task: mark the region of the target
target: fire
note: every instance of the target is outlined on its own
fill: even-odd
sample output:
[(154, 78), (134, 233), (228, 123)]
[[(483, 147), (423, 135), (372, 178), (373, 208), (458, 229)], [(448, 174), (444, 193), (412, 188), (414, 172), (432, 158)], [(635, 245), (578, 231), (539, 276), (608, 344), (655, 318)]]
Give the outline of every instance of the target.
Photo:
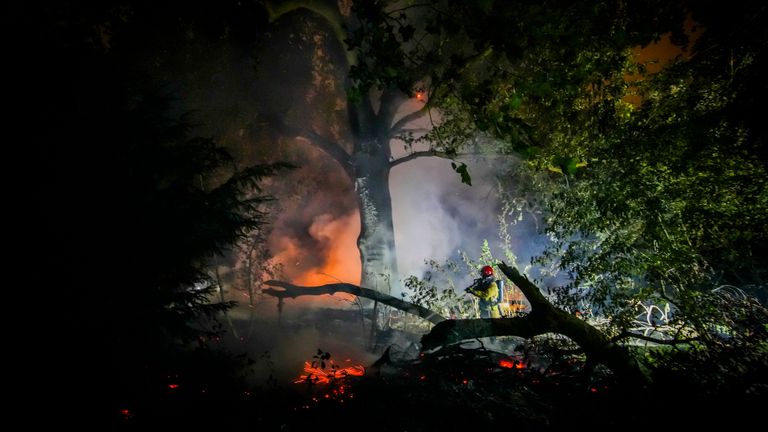
[(329, 383), (332, 381), (343, 379), (349, 376), (363, 376), (365, 372), (365, 368), (361, 365), (357, 365), (343, 368), (337, 367), (331, 363), (331, 369), (325, 369), (318, 367), (313, 367), (310, 362), (304, 362), (304, 374), (294, 381), (294, 383), (301, 383), (309, 381), (314, 383), (325, 384)]
[[(271, 248), (277, 252), (270, 262), (282, 264), (286, 278), (297, 285), (312, 286), (335, 283), (342, 281), (358, 285), (360, 283), (361, 267), (359, 251), (356, 244), (360, 229), (359, 212), (354, 212), (340, 218), (327, 214), (316, 216), (308, 230), (307, 234), (318, 243), (322, 245), (322, 257), (314, 256), (312, 251), (305, 250), (298, 239), (287, 236), (271, 239)], [(311, 302), (323, 301), (312, 297)]]
[(422, 91), (417, 91), (415, 94), (415, 98), (420, 102), (424, 102), (426, 97), (424, 92)]
[(499, 366), (504, 367), (502, 368), (517, 369), (523, 369), (525, 368), (525, 364), (516, 360), (508, 359), (501, 359), (499, 362)]

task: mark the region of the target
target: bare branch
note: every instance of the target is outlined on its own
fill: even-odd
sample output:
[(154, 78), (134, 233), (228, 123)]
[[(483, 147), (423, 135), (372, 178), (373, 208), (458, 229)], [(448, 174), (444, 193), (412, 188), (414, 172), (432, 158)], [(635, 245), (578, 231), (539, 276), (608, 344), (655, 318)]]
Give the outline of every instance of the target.
[(390, 168), (406, 162), (422, 157), (439, 157), (447, 159), (452, 159), (460, 155), (457, 154), (450, 154), (445, 152), (441, 152), (436, 150), (428, 150), (422, 151), (413, 152), (401, 158), (394, 160), (390, 162)]
[(390, 132), (390, 137), (395, 137), (399, 133), (403, 131), (405, 126), (409, 123), (423, 117), (427, 114), (429, 110), (428, 105), (426, 105), (418, 110), (406, 115), (401, 118), (391, 127)]
[(284, 281), (270, 280), (263, 283), (267, 285), (285, 288), (282, 290), (278, 290), (269, 288), (261, 291), (264, 293), (281, 299), (286, 297), (293, 298), (305, 295), (332, 295), (338, 292), (348, 293), (357, 296), (376, 300), (382, 303), (395, 308), (418, 316), (434, 324), (444, 321), (446, 318), (424, 307), (407, 302), (386, 294), (370, 289), (346, 283), (337, 283), (311, 287), (299, 286)]
[(655, 338), (650, 336), (625, 331), (611, 339), (614, 342), (629, 338), (634, 338), (654, 343), (666, 345), (676, 345), (687, 344), (699, 340), (699, 338), (676, 339), (667, 339), (669, 340)]
[(270, 118), (268, 123), (275, 127), (279, 132), (285, 135), (305, 140), (337, 161), (348, 174), (352, 174), (353, 164), (353, 159), (349, 153), (336, 142), (328, 139), (310, 130), (291, 126), (276, 118)]
[(504, 262), (501, 262), (498, 266), (502, 271), (522, 292), (531, 305), (532, 310), (541, 309), (553, 309), (552, 305), (541, 292), (539, 288), (534, 284), (524, 275), (520, 274), (517, 269), (509, 266)]

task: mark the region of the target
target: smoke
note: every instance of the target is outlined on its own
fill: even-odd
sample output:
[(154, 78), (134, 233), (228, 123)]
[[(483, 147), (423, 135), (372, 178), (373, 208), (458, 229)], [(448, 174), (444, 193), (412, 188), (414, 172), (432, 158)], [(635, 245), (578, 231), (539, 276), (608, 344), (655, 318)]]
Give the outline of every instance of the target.
[(273, 260), (282, 264), (285, 277), (298, 285), (318, 285), (326, 283), (344, 282), (358, 284), (360, 280), (360, 256), (355, 242), (360, 229), (358, 212), (352, 212), (346, 215), (338, 216), (328, 213), (322, 213), (317, 215), (305, 214), (303, 218), (278, 221), (279, 226), (270, 237), (270, 249), (276, 251)]
[[(413, 275), (422, 278), (429, 269), (428, 259), (440, 263), (447, 260), (460, 261), (460, 251), (472, 257), (479, 257), (483, 243), (487, 240), (495, 257), (503, 257), (503, 247), (499, 236), (501, 204), (499, 197), (499, 176), (521, 161), (511, 156), (502, 157), (479, 154), (456, 161), (465, 163), (471, 176), (471, 186), (462, 182), (459, 174), (452, 169), (450, 160), (436, 157), (418, 158), (393, 168), (390, 177), (397, 260), (401, 279)], [(543, 248), (543, 239), (537, 232), (535, 223), (529, 218), (510, 227), (511, 249), (521, 260), (527, 260)], [(425, 116), (410, 123), (409, 128), (422, 131), (430, 129), (432, 121), (440, 123), (439, 113), (432, 113), (429, 117)], [(400, 115), (405, 115), (419, 109), (424, 102), (420, 99), (414, 98), (401, 107)], [(399, 142), (395, 141), (391, 144), (395, 159), (406, 156), (410, 150), (401, 146)], [(456, 283), (468, 282), (477, 275), (472, 273)], [(426, 148), (415, 148), (412, 150), (426, 150)], [(429, 95), (421, 94), (425, 100)]]
[[(255, 362), (251, 368), (252, 374), (249, 378), (254, 385), (266, 385), (271, 379), (278, 387), (301, 389), (293, 382), (300, 374), (306, 361), (311, 361), (318, 349), (331, 354), (331, 359), (336, 364), (343, 367), (354, 365), (370, 366), (378, 357), (365, 347), (369, 340), (369, 327), (364, 328), (358, 325), (360, 316), (356, 309), (342, 309), (343, 316), (330, 309), (317, 309), (292, 300), (287, 300), (284, 310), (279, 319), (272, 309), (274, 305), (264, 301), (253, 309), (237, 308), (229, 313), (234, 331), (229, 332), (229, 338), (223, 342), (232, 350), (238, 352), (245, 350), (247, 354)], [(332, 296), (340, 303), (349, 303)]]
[[(311, 14), (277, 22), (255, 56), (232, 47), (223, 50), (215, 67), (202, 63), (199, 68), (207, 73), (194, 74), (192, 65), (186, 63), (183, 90), (189, 106), (200, 109), (198, 117), (206, 126), (201, 132), (212, 135), (234, 153), (240, 165), (284, 159), (300, 167), (271, 180), (267, 192), (276, 197), (279, 208), (272, 212), (267, 242), (273, 261), (282, 265), (281, 279), (301, 285), (315, 285), (338, 282), (360, 284), (361, 266), (357, 242), (360, 226), (358, 200), (352, 183), (336, 161), (303, 140), (290, 139), (266, 119), (277, 119), (294, 128), (312, 131), (350, 149), (350, 140), (346, 117), (345, 94), (341, 84), (347, 71), (338, 67), (340, 54), (328, 48), (327, 30), (313, 21)], [(428, 267), (424, 260), (458, 259), (459, 250), (477, 256), (484, 240), (488, 239), (499, 257), (497, 217), (500, 207), (496, 191), (496, 177), (507, 161), (488, 158), (465, 160), (472, 176), (472, 187), (462, 183), (446, 159), (422, 158), (394, 167), (390, 177), (397, 259), (401, 279), (410, 275), (423, 276)], [(349, 298), (338, 295), (286, 300), (285, 314), (301, 310), (306, 323), (311, 321), (309, 305), (349, 309)], [(421, 108), (429, 97), (425, 94), (402, 104), (402, 116)], [(535, 235), (528, 225), (520, 225), (514, 236), (523, 245)], [(409, 126), (424, 129), (429, 127), (426, 117)], [(269, 315), (274, 317), (276, 300), (268, 299)], [(400, 281), (392, 281), (393, 295), (399, 295)], [(402, 146), (393, 141), (393, 150), (402, 150)]]
[(449, 160), (437, 158), (418, 159), (393, 169), (390, 185), (392, 189), (395, 236), (399, 269), (402, 277), (412, 275), (421, 276), (426, 269), (425, 260), (443, 261), (455, 257), (459, 250), (478, 251), (483, 240), (497, 237), (497, 217), (499, 206), (493, 187), (486, 182), (487, 176), (480, 167), (470, 168), (471, 172), (480, 174), (473, 178), (474, 187), (461, 183), (458, 175), (451, 168)]
[(303, 153), (307, 157), (302, 168), (287, 174), (275, 186), (275, 193), (282, 197), (268, 240), (269, 248), (273, 253), (272, 261), (282, 265), (283, 278), (299, 285), (316, 285), (339, 282), (359, 284), (361, 272), (360, 256), (356, 242), (361, 227), (356, 196), (349, 180), (336, 163), (318, 151), (307, 147)]
[[(398, 262), (401, 277), (412, 275), (422, 277), (430, 267), (425, 261), (433, 260), (439, 263), (447, 260), (460, 261), (459, 251), (465, 252), (472, 257), (479, 256), (484, 240), (488, 241), (495, 258), (503, 258), (503, 247), (499, 234), (499, 216), (501, 205), (498, 195), (497, 177), (515, 161), (488, 158), (466, 161), (472, 180), (472, 187), (461, 182), (459, 176), (450, 166), (450, 161), (438, 158), (422, 158), (397, 167), (393, 171), (390, 184), (392, 189), (395, 234)], [(525, 264), (544, 247), (546, 239), (538, 233), (534, 221), (529, 218), (509, 227), (512, 251), (518, 258), (518, 263)], [(473, 273), (468, 279), (476, 277)]]
[[(273, 126), (262, 119), (276, 118), (293, 127), (312, 130), (350, 149), (344, 92), (340, 85), (346, 71), (338, 67), (340, 54), (328, 48), (327, 32), (309, 15), (279, 22), (256, 55), (257, 63), (244, 53), (230, 50), (221, 58), (233, 67), (218, 67), (214, 85), (199, 83), (201, 91), (190, 91), (191, 102), (200, 107), (204, 123), (214, 122), (209, 131), (223, 140), (243, 164), (254, 163), (264, 159), (289, 161), (301, 167), (274, 180), (268, 192), (278, 198), (279, 209), (273, 212), (268, 243), (273, 263), (282, 264), (282, 279), (301, 285), (314, 285), (337, 282), (360, 283), (361, 265), (357, 242), (360, 226), (358, 202), (353, 185), (336, 161), (303, 140), (291, 139), (271, 130)], [(496, 193), (496, 177), (506, 162), (490, 158), (464, 160), (472, 176), (472, 187), (462, 183), (446, 159), (422, 158), (394, 167), (390, 177), (396, 248), (400, 277), (422, 276), (427, 269), (424, 260), (458, 259), (458, 250), (477, 256), (484, 239), (488, 239), (497, 252), (499, 202)], [(401, 105), (400, 116), (422, 108), (429, 94), (423, 93), (421, 99), (414, 97)], [(432, 118), (423, 117), (407, 126), (424, 130), (430, 127), (429, 120), (439, 121), (439, 115), (432, 113)], [(528, 226), (519, 225), (514, 234), (523, 245), (533, 236)], [(395, 158), (403, 156), (402, 146), (395, 141), (391, 144)], [(393, 295), (399, 295), (400, 281), (392, 281)], [(313, 297), (312, 302), (324, 301)]]

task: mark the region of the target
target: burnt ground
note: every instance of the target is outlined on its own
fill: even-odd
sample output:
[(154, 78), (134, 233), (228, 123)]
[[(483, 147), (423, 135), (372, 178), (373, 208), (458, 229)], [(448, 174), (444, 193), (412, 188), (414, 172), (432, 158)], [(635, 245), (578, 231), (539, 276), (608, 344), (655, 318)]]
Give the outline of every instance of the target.
[[(359, 314), (334, 312), (313, 314), (314, 323), (285, 319), (277, 330), (261, 321), (253, 331), (254, 321), (234, 323), (238, 336), (208, 341), (209, 348), (220, 342), (229, 354), (217, 354), (219, 349), (207, 349), (193, 356), (174, 358), (173, 370), (156, 371), (142, 391), (111, 406), (109, 430), (214, 430), (303, 431), (307, 430), (358, 431), (442, 431), (469, 428), (474, 431), (509, 429), (526, 431), (648, 429), (670, 430), (693, 428), (707, 430), (718, 424), (749, 426), (753, 421), (761, 421), (766, 400), (763, 396), (739, 394), (715, 395), (660, 382), (649, 389), (623, 388), (608, 371), (598, 369), (587, 375), (578, 357), (546, 364), (513, 350), (502, 352), (487, 348), (493, 344), (472, 342), (414, 356), (404, 342), (419, 335), (392, 331), (372, 345), (367, 332), (359, 326)], [(297, 384), (304, 361), (321, 360), (320, 353), (331, 355), (323, 369), (330, 374), (345, 367), (348, 354), (363, 358), (360, 350), (314, 345), (344, 338), (352, 345), (370, 343), (364, 377), (340, 374), (323, 384), (312, 375)], [(261, 374), (232, 374), (233, 369), (245, 365), (249, 371), (261, 370)], [(281, 344), (288, 344), (294, 359), (278, 354)], [(247, 350), (238, 357), (230, 356), (238, 346)], [(306, 339), (289, 341), (288, 335), (302, 334)], [(248, 337), (260, 338), (262, 344), (254, 347)], [(329, 336), (325, 340), (308, 338), (306, 334)], [(383, 349), (374, 356), (369, 351)]]

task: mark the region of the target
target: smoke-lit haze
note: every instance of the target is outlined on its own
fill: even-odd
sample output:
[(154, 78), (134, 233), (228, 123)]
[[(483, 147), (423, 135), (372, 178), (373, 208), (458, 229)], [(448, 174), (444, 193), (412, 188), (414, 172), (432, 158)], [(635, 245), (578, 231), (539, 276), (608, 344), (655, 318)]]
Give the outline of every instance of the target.
[[(425, 156), (394, 167), (390, 174), (397, 261), (401, 279), (413, 275), (421, 277), (428, 268), (426, 260), (441, 262), (447, 259), (458, 259), (459, 250), (477, 256), (484, 240), (488, 240), (494, 252), (498, 252), (498, 217), (500, 205), (497, 196), (497, 176), (513, 162), (490, 157), (465, 159), (472, 177), (472, 186), (462, 183), (458, 174), (452, 169), (450, 160)], [(286, 276), (291, 282), (301, 285), (316, 285), (341, 281), (357, 284), (360, 280), (360, 257), (356, 243), (360, 225), (355, 192), (338, 165), (320, 152), (308, 150), (304, 145), (302, 168), (285, 178), (286, 197), (299, 190), (303, 195), (284, 204), (285, 210), (278, 213), (270, 239), (270, 248), (274, 251), (275, 259), (283, 264)], [(530, 256), (530, 243), (535, 242), (536, 232), (530, 224), (521, 224), (515, 227), (515, 252), (522, 256)], [(402, 115), (421, 107), (421, 102), (415, 98), (403, 104)], [(391, 143), (395, 159), (406, 155), (401, 143), (395, 140)], [(427, 128), (426, 117), (411, 124), (413, 128)], [(399, 295), (402, 285), (393, 281), (393, 295)]]
[(451, 169), (449, 160), (429, 157), (412, 161), (393, 169), (390, 184), (392, 188), (395, 234), (399, 271), (404, 278), (410, 275), (422, 276), (425, 267), (424, 261), (430, 259), (439, 261), (454, 257), (459, 248), (468, 252), (478, 252), (484, 238), (493, 241), (497, 234), (498, 201), (496, 197), (495, 185), (489, 182), (488, 168), (475, 164), (469, 166), (473, 179), (473, 187), (461, 183), (458, 174)]
[[(305, 139), (298, 139), (274, 126), (276, 119), (295, 129), (311, 130), (351, 151), (351, 139), (343, 80), (346, 73), (340, 53), (329, 48), (328, 33), (311, 14), (300, 17), (277, 21), (263, 44), (253, 54), (234, 47), (221, 47), (215, 64), (206, 63), (207, 58), (200, 58), (197, 66), (189, 60), (179, 66), (178, 85), (188, 108), (197, 110), (202, 134), (214, 136), (235, 155), (240, 165), (279, 160), (291, 162), (300, 168), (271, 180), (267, 192), (277, 197), (279, 209), (272, 213), (268, 246), (276, 262), (282, 263), (285, 280), (302, 285), (316, 285), (341, 281), (360, 284), (361, 266), (357, 242), (360, 226), (358, 203), (353, 181), (347, 177), (340, 165)], [(498, 237), (496, 185), (495, 177), (507, 161), (490, 158), (462, 159), (469, 166), (473, 186), (463, 184), (446, 159), (421, 158), (396, 166), (390, 174), (397, 261), (401, 278), (411, 275), (422, 276), (427, 258), (437, 261), (456, 257), (459, 249), (476, 256), (485, 238), (495, 247)], [(426, 98), (413, 97), (402, 105), (396, 119), (423, 107)], [(520, 226), (519, 240), (515, 247), (521, 257), (527, 255), (523, 249), (532, 233), (529, 226)], [(392, 141), (393, 158), (403, 157), (402, 142)], [(423, 117), (409, 126), (419, 129), (429, 128), (428, 117)], [(393, 280), (393, 294), (398, 295), (400, 285)]]
[(292, 144), (304, 147), (298, 169), (285, 173), (276, 181), (272, 193), (278, 195), (280, 209), (274, 213), (267, 245), (273, 254), (273, 261), (281, 263), (285, 278), (298, 285), (317, 285), (342, 281), (357, 284), (360, 280), (360, 256), (356, 243), (360, 228), (360, 223), (356, 196), (350, 181), (339, 168), (337, 163), (320, 152), (299, 143)]
[[(268, 117), (279, 118), (294, 126), (309, 127), (320, 134), (350, 148), (342, 82), (344, 71), (332, 65), (339, 59), (326, 51), (322, 30), (299, 19), (276, 26), (263, 50), (257, 53), (258, 64), (252, 64), (248, 53), (225, 50), (220, 61), (230, 62), (217, 73), (213, 85), (198, 87), (193, 83), (187, 93), (191, 108), (202, 109), (200, 119), (207, 124), (207, 130), (224, 142), (244, 164), (266, 160), (286, 160), (300, 167), (273, 180), (267, 191), (277, 197), (280, 209), (273, 213), (268, 242), (274, 261), (282, 263), (285, 280), (301, 285), (317, 285), (342, 281), (359, 285), (361, 269), (357, 240), (361, 225), (354, 185), (337, 163), (305, 140), (294, 139), (269, 127)], [(462, 159), (468, 166), (473, 186), (464, 185), (448, 160), (432, 157), (418, 159), (393, 167), (390, 177), (397, 260), (400, 277), (424, 275), (427, 260), (457, 259), (460, 250), (477, 257), (484, 239), (489, 241), (495, 255), (499, 258), (497, 176), (514, 161), (488, 157)], [(237, 308), (230, 316), (254, 358), (267, 351), (274, 366), (265, 361), (259, 362), (258, 379), (276, 371), (278, 380), (284, 383), (297, 376), (303, 363), (320, 348), (333, 353), (337, 360), (348, 356), (361, 363), (370, 364), (373, 358), (368, 348), (366, 323), (329, 319), (315, 315), (325, 308), (358, 311), (350, 296), (335, 295), (286, 299), (281, 316), (282, 324), (277, 324), (277, 300), (262, 296), (253, 308)], [(528, 219), (511, 228), (512, 248), (523, 265), (545, 242), (536, 232), (535, 225)], [(400, 117), (419, 109), (424, 102), (414, 97), (401, 107)], [(401, 142), (393, 141), (392, 148), (395, 160), (405, 154)], [(419, 129), (428, 128), (425, 117), (410, 126)], [(398, 296), (402, 287), (394, 280), (392, 294)], [(465, 282), (477, 275), (468, 274)]]
[[(200, 37), (189, 43), (188, 49), (147, 63), (147, 71), (174, 89), (186, 108), (196, 111), (201, 134), (214, 137), (232, 151), (241, 166), (264, 161), (286, 160), (300, 166), (298, 170), (275, 179), (269, 191), (279, 200), (281, 208), (273, 217), (268, 243), (275, 260), (283, 264), (286, 278), (295, 283), (310, 285), (339, 281), (360, 283), (360, 258), (356, 243), (360, 227), (354, 186), (337, 163), (304, 140), (295, 139), (273, 127), (270, 120), (281, 119), (293, 127), (309, 129), (350, 149), (350, 137), (344, 80), (346, 73), (343, 50), (331, 43), (332, 33), (317, 16), (305, 11), (272, 23), (260, 44), (248, 49), (222, 41), (207, 41)], [(476, 256), (483, 240), (487, 238), (493, 247), (497, 239), (495, 168), (507, 162), (489, 159), (461, 160), (468, 164), (473, 183), (471, 187), (460, 182), (449, 161), (435, 158), (422, 158), (400, 165), (391, 171), (391, 181), (397, 258), (400, 276), (423, 275), (425, 259), (441, 260), (454, 257), (459, 249)], [(540, 241), (530, 223), (516, 226), (514, 249), (523, 263)], [(637, 51), (637, 61), (648, 62), (657, 59), (662, 63), (675, 54), (666, 37), (661, 43)], [(414, 97), (401, 108), (400, 116), (416, 110), (425, 102)], [(394, 142), (395, 159), (402, 155), (402, 144)], [(421, 128), (428, 126), (423, 118), (414, 126)]]
[[(341, 281), (356, 284), (360, 282), (361, 264), (356, 242), (360, 227), (357, 198), (352, 183), (336, 162), (304, 140), (291, 139), (270, 129), (263, 117), (278, 116), (293, 126), (307, 127), (350, 148), (350, 142), (342, 83), (345, 71), (337, 68), (338, 54), (326, 49), (327, 37), (321, 26), (309, 20), (296, 19), (278, 24), (263, 51), (256, 54), (259, 61), (255, 73), (243, 73), (241, 69), (252, 66), (241, 60), (216, 79), (228, 85), (205, 93), (207, 114), (218, 123), (217, 132), (232, 142), (241, 154), (257, 157), (266, 153), (299, 165), (300, 169), (275, 180), (276, 188), (270, 190), (279, 200), (281, 208), (274, 218), (268, 244), (276, 262), (283, 263), (285, 279), (297, 284), (314, 285)], [(432, 157), (416, 159), (393, 168), (390, 177), (398, 270), (401, 278), (411, 275), (422, 276), (427, 267), (423, 261), (430, 259), (440, 262), (448, 258), (456, 259), (459, 249), (476, 256), (485, 238), (497, 254), (498, 236), (496, 176), (513, 161), (488, 158), (461, 159), (468, 165), (472, 180), (472, 187), (462, 183), (448, 160)], [(513, 227), (513, 250), (524, 264), (544, 243), (530, 220)], [(402, 105), (399, 115), (405, 115), (420, 108), (425, 102), (414, 97)], [(237, 128), (237, 122), (225, 116), (232, 111), (239, 112), (247, 126)], [(395, 159), (404, 155), (402, 143), (393, 140), (392, 148)], [(427, 118), (423, 117), (410, 126), (419, 129), (428, 128)], [(639, 60), (648, 61), (653, 50), (638, 50)], [(662, 48), (658, 56), (663, 60), (670, 55)], [(393, 282), (393, 294), (398, 295), (399, 285)], [(237, 88), (250, 89), (238, 94)], [(252, 112), (250, 119), (244, 112)]]

